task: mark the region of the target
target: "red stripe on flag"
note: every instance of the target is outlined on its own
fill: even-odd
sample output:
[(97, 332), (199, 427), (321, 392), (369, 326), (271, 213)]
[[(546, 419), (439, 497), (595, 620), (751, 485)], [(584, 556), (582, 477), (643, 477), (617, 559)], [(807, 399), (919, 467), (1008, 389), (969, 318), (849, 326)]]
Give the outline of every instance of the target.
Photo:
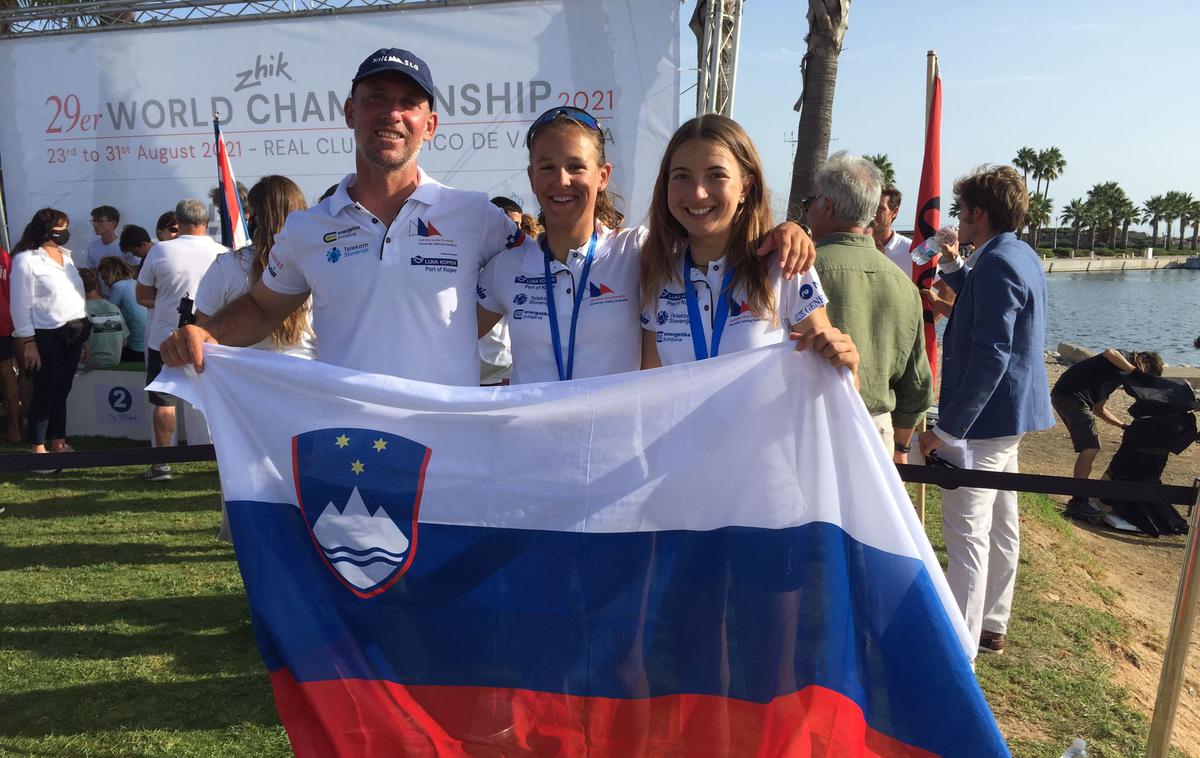
[[(940, 129), (942, 92), (940, 76), (935, 76), (933, 92), (927, 117), (926, 142), (917, 202), (917, 216), (914, 226), (912, 244), (913, 250), (936, 232), (940, 225)], [(925, 347), (932, 374), (936, 381), (938, 364), (938, 350), (933, 311), (928, 300), (923, 297)], [(912, 277), (919, 289), (930, 289), (933, 283), (937, 259), (920, 267), (914, 263), (912, 267)]]
[(277, 708), (297, 757), (436, 755), (583, 755), (596, 756), (781, 755), (817, 758), (929, 758), (935, 754), (905, 744), (868, 727), (857, 703), (834, 691), (814, 685), (764, 704), (704, 695), (677, 695), (638, 699), (582, 697), (514, 689), (438, 686), (405, 686), (385, 681), (353, 679), (298, 683), (285, 668), (271, 673)]

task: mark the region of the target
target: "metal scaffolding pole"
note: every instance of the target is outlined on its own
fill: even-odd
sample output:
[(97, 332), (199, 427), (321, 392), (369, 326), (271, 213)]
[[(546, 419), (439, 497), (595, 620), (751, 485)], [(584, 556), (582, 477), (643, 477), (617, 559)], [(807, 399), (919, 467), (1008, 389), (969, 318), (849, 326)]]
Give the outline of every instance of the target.
[(697, 114), (716, 113), (728, 116), (732, 115), (737, 70), (738, 48), (740, 41), (740, 23), (744, 0), (700, 0), (705, 3), (703, 14), (704, 29), (700, 42), (699, 60), (700, 66), (697, 77)]

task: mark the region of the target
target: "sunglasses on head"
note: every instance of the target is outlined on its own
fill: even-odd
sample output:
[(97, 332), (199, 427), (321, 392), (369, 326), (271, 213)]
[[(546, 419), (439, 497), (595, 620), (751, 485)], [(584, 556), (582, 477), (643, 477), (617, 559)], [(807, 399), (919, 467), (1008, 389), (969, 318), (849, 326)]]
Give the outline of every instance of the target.
[(528, 131), (525, 142), (527, 149), (531, 144), (532, 139), (538, 129), (554, 121), (560, 116), (591, 129), (602, 132), (603, 131), (596, 118), (586, 111), (580, 108), (569, 106), (559, 106), (546, 111), (533, 122)]

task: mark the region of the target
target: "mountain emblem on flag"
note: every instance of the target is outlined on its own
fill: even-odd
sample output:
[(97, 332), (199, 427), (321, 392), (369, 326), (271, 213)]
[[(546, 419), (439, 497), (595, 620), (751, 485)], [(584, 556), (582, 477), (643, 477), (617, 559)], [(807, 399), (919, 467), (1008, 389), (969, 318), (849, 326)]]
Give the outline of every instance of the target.
[(307, 432), (293, 438), (293, 474), (299, 505), (316, 551), (328, 569), (355, 595), (365, 599), (384, 593), (407, 572), (416, 554), (419, 505), (431, 449), (399, 435), (362, 428), (331, 428)]
[(410, 221), (410, 232), (409, 236), (430, 237), (437, 236), (441, 236), (441, 232), (431, 223), (418, 218), (416, 221)]
[(589, 290), (589, 294), (592, 299), (607, 294), (614, 294), (613, 290), (606, 285), (602, 284), (590, 283), (588, 284)]

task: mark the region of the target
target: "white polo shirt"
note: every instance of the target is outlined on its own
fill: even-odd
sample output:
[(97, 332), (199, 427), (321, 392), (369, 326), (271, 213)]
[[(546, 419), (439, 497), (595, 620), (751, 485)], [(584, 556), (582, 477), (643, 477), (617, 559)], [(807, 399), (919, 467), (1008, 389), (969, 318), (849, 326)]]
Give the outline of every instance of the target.
[(332, 195), (306, 211), (291, 213), (275, 242), (263, 280), (270, 289), (283, 294), (311, 293), (318, 360), (358, 370), (441, 384), (471, 386), (480, 384), (474, 293), (481, 267), (501, 250), (522, 246), (526, 237), (509, 217), (488, 201), (486, 194), (453, 189), (434, 181), (420, 170), (418, 186), (389, 227), (348, 196), (347, 188), (353, 186), (355, 175), (346, 176)]
[(178, 309), (181, 299), (187, 297), (194, 300), (201, 280), (219, 254), (228, 249), (206, 235), (181, 235), (174, 239), (157, 243), (150, 249), (138, 274), (138, 283), (156, 289), (155, 306), (148, 314), (146, 344), (149, 349), (158, 350), (163, 342), (178, 325), (180, 316)]
[[(597, 222), (597, 242), (577, 321), (572, 379), (577, 379), (640, 370), (640, 337), (639, 252), (648, 231), (641, 227), (610, 230)], [(513, 361), (511, 384), (559, 381), (549, 322), (543, 250), (535, 243), (518, 250), (495, 257), (480, 274), (477, 295), (480, 305), (491, 312), (505, 315), (509, 324)], [(590, 240), (569, 253), (565, 264), (552, 259), (550, 263), (564, 370), (568, 362), (571, 317)]]
[[(773, 321), (750, 310), (744, 287), (734, 286), (729, 312), (719, 347), (721, 355), (781, 342), (787, 339), (791, 328), (799, 324), (815, 310), (828, 302), (814, 269), (790, 280), (784, 280), (778, 265), (772, 265), (770, 275), (774, 284), (777, 318)], [(641, 320), (644, 329), (655, 333), (659, 357), (664, 366), (694, 361), (696, 357), (685, 294), (681, 284), (673, 281), (667, 283), (661, 291), (653, 310), (643, 309)], [(696, 293), (706, 345), (711, 345), (714, 320), (726, 268), (724, 256), (709, 265), (707, 273), (696, 266), (690, 269), (691, 285)]]
[(119, 238), (110, 243), (105, 244), (98, 236), (87, 245), (87, 267), (94, 269), (98, 268), (99, 262), (105, 257), (116, 257), (135, 268), (142, 262), (136, 255), (122, 251), (119, 244)]
[(905, 275), (911, 278), (912, 274), (912, 259), (910, 254), (911, 239), (894, 231), (891, 238), (884, 247), (882, 253), (898, 266)]

